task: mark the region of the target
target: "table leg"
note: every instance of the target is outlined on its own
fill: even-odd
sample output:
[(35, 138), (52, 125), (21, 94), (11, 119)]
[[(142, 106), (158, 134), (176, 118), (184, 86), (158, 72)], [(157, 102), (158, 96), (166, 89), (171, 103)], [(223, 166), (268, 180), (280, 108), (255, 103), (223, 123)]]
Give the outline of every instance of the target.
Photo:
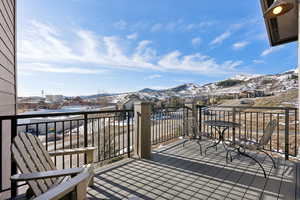
[(226, 147), (224, 135), (226, 130), (230, 128), (229, 127), (225, 127), (221, 133), (220, 134), (220, 139), (222, 142), (222, 144), (225, 150), (227, 150), (227, 147)]

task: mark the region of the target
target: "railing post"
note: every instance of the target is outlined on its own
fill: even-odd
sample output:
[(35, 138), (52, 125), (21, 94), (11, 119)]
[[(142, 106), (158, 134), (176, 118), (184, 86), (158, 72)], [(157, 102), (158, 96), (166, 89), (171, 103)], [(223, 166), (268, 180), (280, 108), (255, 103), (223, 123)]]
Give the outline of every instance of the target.
[(140, 158), (150, 159), (151, 157), (151, 117), (150, 119), (151, 112), (151, 108), (149, 103), (143, 102), (138, 102), (140, 103), (135, 103), (134, 108), (135, 125), (134, 128), (134, 155)]
[(289, 160), (289, 110), (287, 107), (285, 110), (285, 159), (288, 160)]
[[(11, 120), (11, 144), (13, 143), (13, 139), (17, 136), (17, 121), (16, 117), (13, 117)], [(11, 184), (11, 195), (12, 197), (16, 197), (17, 195), (17, 183), (14, 181), (12, 181)], [(11, 176), (15, 175), (16, 173), (17, 175), (17, 166), (12, 157), (12, 153), (11, 155)]]
[(184, 132), (186, 132), (182, 135), (186, 136), (190, 136), (189, 131), (189, 110), (192, 110), (192, 116), (193, 114), (193, 104), (188, 103), (190, 104), (185, 104), (184, 113)]
[(204, 106), (197, 106), (197, 110), (198, 112), (197, 115), (199, 113), (198, 117), (199, 115), (198, 121), (200, 135), (199, 133), (200, 141), (202, 138), (202, 107)]
[(130, 152), (131, 154), (130, 147), (131, 147), (130, 140), (130, 114), (131, 113), (127, 112), (127, 145), (128, 143), (127, 151), (127, 155), (129, 159), (130, 157)]
[(192, 127), (193, 137), (197, 138), (198, 132), (199, 134), (198, 118), (197, 106), (196, 104), (192, 104)]
[[(232, 109), (232, 116), (233, 114), (232, 120), (235, 124), (236, 120), (236, 109), (234, 106)], [(235, 144), (235, 131), (236, 129), (233, 125), (232, 134), (233, 140), (233, 144)]]
[[(88, 115), (86, 114), (84, 114), (84, 147), (88, 147)], [(87, 164), (87, 156), (85, 152), (84, 159), (84, 163)], [(70, 134), (72, 134), (71, 132)]]

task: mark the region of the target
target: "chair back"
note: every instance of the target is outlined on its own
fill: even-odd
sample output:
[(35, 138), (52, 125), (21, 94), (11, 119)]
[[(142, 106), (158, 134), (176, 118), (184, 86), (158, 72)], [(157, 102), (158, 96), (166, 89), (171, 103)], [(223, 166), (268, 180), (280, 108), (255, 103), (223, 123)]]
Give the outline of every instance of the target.
[(271, 137), (275, 129), (277, 124), (277, 120), (273, 119), (275, 120), (271, 120), (267, 125), (264, 130), (263, 136), (261, 138), (259, 142), (259, 146), (263, 146), (268, 144), (271, 139)]
[[(13, 143), (11, 147), (12, 153), (13, 158), (16, 163), (19, 170), (23, 173), (27, 173), (42, 172), (52, 170), (57, 170), (51, 158), (46, 149), (39, 139), (35, 136), (29, 133), (21, 133), (13, 139)], [(28, 183), (36, 197), (45, 192), (54, 185), (61, 179), (57, 178), (49, 178), (47, 179), (28, 181)]]

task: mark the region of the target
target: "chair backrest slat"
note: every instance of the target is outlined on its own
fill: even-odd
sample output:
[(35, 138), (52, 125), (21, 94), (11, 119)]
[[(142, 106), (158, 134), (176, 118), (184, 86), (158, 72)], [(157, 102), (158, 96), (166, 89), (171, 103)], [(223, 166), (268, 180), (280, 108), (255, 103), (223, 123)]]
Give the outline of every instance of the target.
[[(15, 161), (18, 160), (18, 162), (17, 164), (19, 168), (22, 173), (30, 173), (33, 171), (30, 171), (25, 163), (25, 161), (19, 150), (14, 143), (12, 146), (12, 152), (13, 158)], [(28, 181), (28, 183), (31, 188), (35, 194), (37, 196), (41, 194), (42, 194), (42, 190), (40, 189), (39, 184), (37, 181)]]
[(27, 136), (29, 139), (29, 140), (33, 146), (36, 151), (36, 152), (40, 152), (40, 158), (45, 162), (43, 162), (45, 166), (48, 170), (55, 170), (57, 169), (50, 156), (45, 147), (41, 142), (38, 137), (35, 136), (30, 134), (27, 134)]
[(264, 130), (263, 136), (261, 138), (259, 142), (259, 146), (263, 146), (268, 144), (271, 139), (271, 137), (275, 129), (277, 124), (277, 120), (273, 119), (275, 120), (272, 120), (269, 122)]
[[(32, 146), (34, 152), (38, 152), (38, 158), (43, 166), (45, 170), (46, 171), (55, 170), (57, 169), (54, 164), (51, 158), (43, 145), (39, 139), (35, 136), (31, 134), (24, 134), (28, 139), (28, 140)], [(56, 183), (57, 179), (58, 178), (53, 178), (51, 179), (52, 183), (51, 185)]]
[[(47, 171), (47, 169), (42, 163), (40, 159), (41, 153), (36, 151), (35, 150), (33, 146), (29, 140), (29, 138), (25, 135), (27, 134), (20, 134), (20, 137), (24, 144), (31, 159), (29, 162), (33, 162), (35, 166), (39, 173), (40, 172)], [(55, 183), (50, 180), (51, 179), (44, 179), (45, 183), (45, 184), (47, 188), (48, 189)]]
[[(20, 154), (23, 159), (22, 161), (17, 159), (14, 157), (15, 162), (16, 162), (18, 167), (22, 173), (28, 173), (39, 172), (38, 168), (37, 168), (32, 159), (29, 153), (20, 137), (16, 136), (14, 140), (14, 144), (13, 144), (18, 150)], [(36, 182), (41, 192), (43, 192), (47, 191), (48, 188), (44, 181), (45, 180), (37, 180)], [(25, 165), (21, 165), (21, 162), (24, 162)], [(35, 194), (35, 191), (34, 192)]]
[[(30, 134), (21, 133), (15, 137), (12, 145), (13, 157), (18, 167), (22, 173), (42, 172), (44, 171), (55, 170), (56, 168), (50, 156), (43, 145), (37, 137)], [(34, 193), (37, 196), (44, 192), (48, 191), (52, 187), (57, 184), (58, 178), (49, 178), (47, 179), (30, 181), (28, 182)]]

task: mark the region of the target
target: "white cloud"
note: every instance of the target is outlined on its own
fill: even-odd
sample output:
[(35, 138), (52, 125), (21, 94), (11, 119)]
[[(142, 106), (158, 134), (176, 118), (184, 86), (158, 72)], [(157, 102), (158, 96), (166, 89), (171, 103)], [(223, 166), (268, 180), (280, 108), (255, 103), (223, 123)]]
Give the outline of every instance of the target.
[(275, 46), (277, 47), (272, 47), (265, 50), (261, 53), (261, 56), (266, 56), (273, 53), (278, 51), (282, 49), (284, 46)]
[(138, 38), (138, 34), (136, 33), (132, 33), (134, 34), (127, 35), (127, 39), (131, 39), (134, 40)]
[(155, 59), (156, 57), (156, 52), (153, 48), (149, 47), (149, 46), (152, 42), (148, 40), (143, 40), (139, 42), (137, 48), (136, 46), (135, 53), (133, 55), (133, 61), (134, 61), (138, 63), (149, 63)]
[(114, 22), (114, 27), (122, 30), (127, 28), (128, 25), (127, 22), (123, 21), (125, 20), (121, 20), (119, 21), (115, 23)]
[[(25, 74), (29, 71), (45, 72), (58, 73), (79, 74), (95, 74), (104, 73), (107, 71), (103, 70), (91, 69), (87, 69), (72, 67), (61, 67), (55, 66), (55, 67), (49, 64), (39, 63), (31, 63), (29, 64), (23, 64), (19, 65), (19, 69), (21, 70), (21, 73), (25, 73)], [(31, 74), (32, 76), (32, 73)]]
[(193, 46), (196, 46), (200, 44), (202, 40), (201, 39), (200, 37), (196, 37), (194, 38), (193, 38), (191, 42)]
[(100, 36), (88, 30), (79, 30), (74, 34), (75, 39), (70, 41), (64, 40), (59, 31), (54, 27), (37, 22), (33, 22), (29, 30), (22, 35), (21, 41), (18, 41), (22, 48), (18, 48), (18, 63), (35, 66), (37, 62), (42, 68), (30, 67), (26, 70), (39, 71), (43, 71), (61, 73), (81, 73), (85, 74), (102, 73), (104, 69), (114, 69), (137, 70), (149, 69), (157, 71), (177, 71), (194, 72), (200, 74), (213, 75), (233, 73), (236, 69), (236, 67), (241, 65), (242, 61), (235, 61), (231, 60), (218, 63), (214, 58), (198, 53), (188, 55), (184, 55), (179, 51), (173, 51), (163, 55), (158, 55), (157, 51), (151, 46), (153, 41), (143, 40), (138, 42), (114, 36)]
[(183, 32), (188, 31), (199, 30), (203, 31), (206, 28), (216, 23), (213, 21), (204, 21), (197, 23), (184, 23), (184, 21), (182, 20), (177, 20), (177, 21), (165, 23), (156, 23), (151, 26), (151, 30), (152, 32), (165, 31), (179, 31)]
[(226, 61), (222, 64), (218, 64), (213, 58), (198, 53), (184, 56), (181, 55), (183, 54), (179, 51), (174, 51), (164, 56), (158, 63), (159, 66), (166, 70), (174, 70), (185, 71), (194, 72), (207, 75), (218, 74), (225, 74), (232, 70), (235, 70), (236, 67), (241, 65), (244, 62), (240, 61)]
[(243, 42), (238, 42), (233, 44), (232, 47), (233, 45), (233, 49), (238, 50), (243, 48), (247, 46), (248, 44), (249, 46), (249, 42), (245, 41), (241, 41)]
[(253, 63), (256, 64), (262, 64), (266, 62), (263, 60), (255, 60), (257, 59), (253, 60)]
[(168, 87), (170, 86), (149, 86), (151, 87), (146, 87), (154, 90), (162, 90), (174, 87), (176, 86)]
[[(239, 19), (240, 22), (235, 24), (230, 25), (228, 29), (226, 31), (219, 35), (211, 41), (210, 45), (215, 45), (222, 44), (224, 40), (228, 39), (231, 36), (236, 32), (245, 26), (256, 23), (256, 20), (254, 19)], [(237, 48), (239, 48), (238, 46)]]
[(210, 44), (213, 45), (220, 44), (226, 39), (230, 37), (232, 33), (229, 31), (227, 31), (223, 33), (215, 38)]
[(151, 75), (145, 78), (147, 80), (157, 79), (162, 77), (162, 75), (158, 74), (155, 74)]
[(214, 24), (216, 23), (213, 21), (204, 21), (199, 23), (194, 23), (188, 24), (183, 26), (183, 29), (187, 31), (191, 31), (193, 30), (206, 28), (213, 25)]

